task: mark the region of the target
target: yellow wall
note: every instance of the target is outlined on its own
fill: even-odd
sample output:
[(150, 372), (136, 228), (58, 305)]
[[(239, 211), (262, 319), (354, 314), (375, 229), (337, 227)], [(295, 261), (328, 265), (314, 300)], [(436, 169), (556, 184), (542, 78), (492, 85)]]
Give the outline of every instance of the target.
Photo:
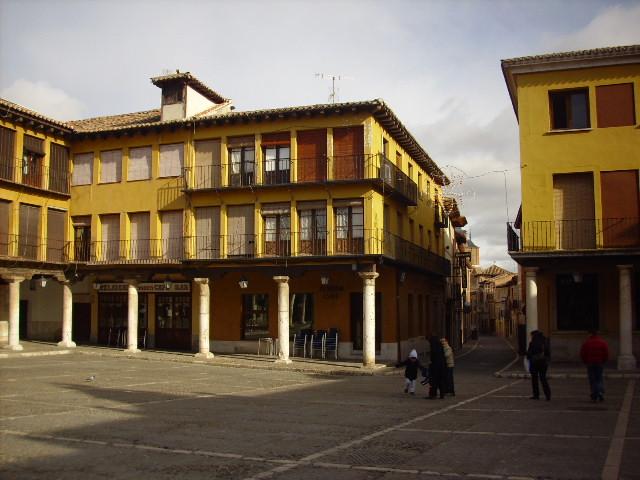
[[(591, 68), (558, 72), (535, 73), (517, 76), (517, 87), (520, 134), (523, 221), (553, 220), (553, 174), (577, 172), (594, 172), (595, 218), (601, 218), (602, 214), (600, 199), (600, 171), (639, 169), (640, 165), (640, 131), (638, 127), (640, 112), (640, 64), (622, 66)], [(590, 129), (583, 131), (551, 131), (551, 124), (548, 91), (589, 86)], [(597, 128), (597, 110), (595, 86), (634, 82), (635, 98), (636, 126)]]

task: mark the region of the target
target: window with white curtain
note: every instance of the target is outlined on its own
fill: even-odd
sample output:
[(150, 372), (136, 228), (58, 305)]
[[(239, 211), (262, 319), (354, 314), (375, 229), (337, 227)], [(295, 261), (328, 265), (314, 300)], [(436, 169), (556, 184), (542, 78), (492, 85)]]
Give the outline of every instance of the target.
[(122, 165), (122, 150), (112, 150), (110, 151), (102, 151), (100, 154), (101, 167), (100, 172), (100, 183), (112, 183), (121, 181)]
[(94, 154), (91, 151), (90, 153), (76, 154), (73, 159), (72, 185), (88, 185), (92, 183), (92, 171)]
[(142, 180), (151, 179), (151, 162), (152, 150), (150, 146), (146, 147), (129, 148), (129, 158), (127, 178), (128, 181)]
[(159, 177), (173, 177), (180, 176), (183, 167), (184, 145), (181, 143), (177, 144), (160, 145), (160, 166)]

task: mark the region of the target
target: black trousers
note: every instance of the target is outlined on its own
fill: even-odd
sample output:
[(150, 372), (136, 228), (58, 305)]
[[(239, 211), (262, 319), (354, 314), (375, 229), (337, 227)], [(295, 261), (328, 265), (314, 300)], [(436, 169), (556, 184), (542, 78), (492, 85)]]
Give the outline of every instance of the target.
[(446, 367), (445, 382), (445, 388), (444, 388), (446, 393), (450, 393), (455, 395), (454, 378), (453, 372), (454, 368), (454, 367)]
[(551, 395), (550, 388), (546, 377), (548, 365), (546, 360), (538, 360), (534, 361), (531, 361), (530, 369), (532, 385), (533, 397), (538, 399), (540, 395), (539, 388), (539, 383), (541, 383), (546, 398), (550, 399)]
[(430, 384), (429, 397), (436, 397), (439, 391), (441, 398), (444, 398), (445, 390), (445, 385), (446, 375), (444, 366), (434, 366), (432, 364), (429, 370), (430, 380)]

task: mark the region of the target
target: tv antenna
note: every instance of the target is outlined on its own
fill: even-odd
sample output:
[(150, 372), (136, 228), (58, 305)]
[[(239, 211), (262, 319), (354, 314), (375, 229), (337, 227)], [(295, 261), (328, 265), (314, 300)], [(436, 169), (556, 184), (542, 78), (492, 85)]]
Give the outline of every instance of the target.
[(328, 98), (330, 103), (336, 103), (337, 98), (336, 83), (337, 79), (339, 81), (341, 80), (350, 79), (352, 78), (347, 76), (338, 74), (322, 73), (316, 73), (315, 76), (316, 78), (325, 79), (331, 79), (332, 83), (331, 92)]

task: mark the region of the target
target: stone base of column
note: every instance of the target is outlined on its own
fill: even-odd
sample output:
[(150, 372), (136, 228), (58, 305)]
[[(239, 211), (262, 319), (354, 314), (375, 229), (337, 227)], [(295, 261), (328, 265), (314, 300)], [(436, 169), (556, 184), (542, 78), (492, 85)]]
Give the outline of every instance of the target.
[(22, 345), (18, 344), (19, 345), (5, 345), (3, 348), (7, 350), (16, 351), (21, 351), (24, 349)]
[(363, 369), (376, 370), (385, 368), (387, 366), (384, 364), (368, 364), (366, 365), (364, 364), (360, 367)]
[(622, 355), (617, 357), (617, 370), (636, 370), (636, 358), (632, 355)]
[(72, 341), (61, 341), (57, 343), (57, 346), (63, 348), (74, 348), (76, 347), (76, 343)]
[(275, 363), (280, 364), (291, 364), (292, 362), (293, 361), (289, 358), (279, 358), (275, 360)]
[(141, 350), (136, 348), (134, 349), (129, 349), (129, 348), (123, 351), (124, 354), (136, 354), (141, 352)]
[(200, 352), (195, 354), (195, 358), (204, 359), (210, 359), (214, 358), (214, 354), (210, 352), (208, 352), (204, 353)]

